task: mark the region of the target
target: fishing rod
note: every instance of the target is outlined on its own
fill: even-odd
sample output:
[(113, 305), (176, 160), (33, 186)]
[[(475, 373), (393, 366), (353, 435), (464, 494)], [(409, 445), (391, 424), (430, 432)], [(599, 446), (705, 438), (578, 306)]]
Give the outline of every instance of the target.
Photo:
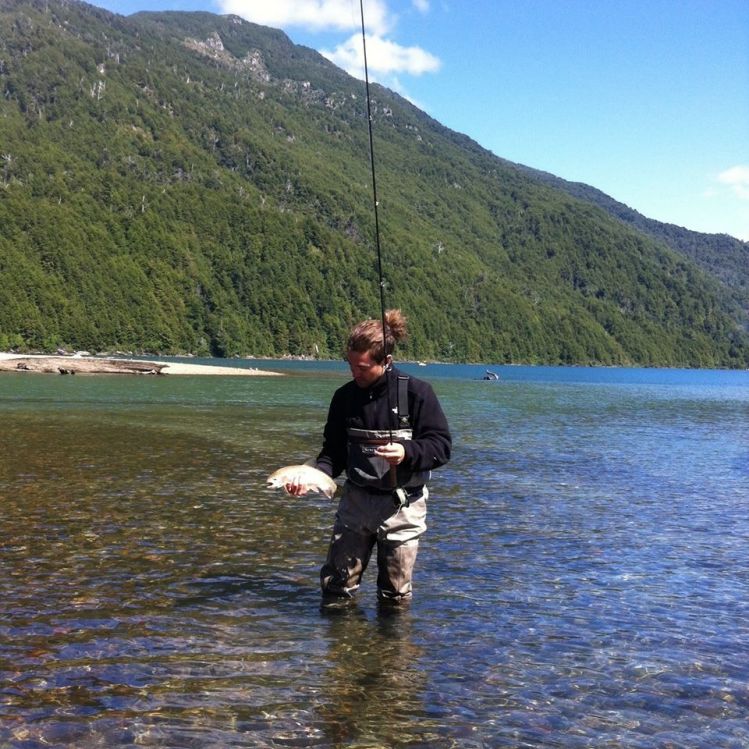
[(371, 107), (370, 86), (369, 81), (364, 14), (364, 0), (360, 0), (360, 11), (365, 81), (368, 128), (373, 200), (375, 227), (375, 237), (378, 265), (380, 307), (383, 341), (383, 352), (387, 352), (387, 345), (384, 289), (385, 283), (383, 273), (383, 268), (379, 224), (377, 187), (375, 161)]
[[(371, 102), (366, 44), (366, 38), (364, 14), (364, 0), (360, 0), (360, 10), (364, 66), (369, 142), (375, 229), (375, 238), (378, 266), (380, 308), (382, 332), (383, 352), (387, 357), (387, 332), (384, 290), (385, 283), (384, 278), (379, 223), (377, 186), (373, 134), (373, 120), (371, 110)], [(389, 479), (393, 491), (398, 493), (398, 500), (401, 506), (408, 504), (408, 500), (403, 489), (398, 487), (397, 466), (391, 465), (389, 471)], [(393, 413), (391, 392), (386, 368), (385, 373), (388, 414)], [(388, 421), (389, 443), (394, 441), (392, 422)]]

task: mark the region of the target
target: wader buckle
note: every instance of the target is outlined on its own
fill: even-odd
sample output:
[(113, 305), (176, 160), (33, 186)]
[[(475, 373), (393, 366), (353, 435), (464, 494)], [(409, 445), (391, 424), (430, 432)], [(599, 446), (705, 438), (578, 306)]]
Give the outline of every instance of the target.
[(405, 488), (399, 487), (393, 490), (393, 501), (395, 506), (399, 509), (410, 506), (410, 500)]

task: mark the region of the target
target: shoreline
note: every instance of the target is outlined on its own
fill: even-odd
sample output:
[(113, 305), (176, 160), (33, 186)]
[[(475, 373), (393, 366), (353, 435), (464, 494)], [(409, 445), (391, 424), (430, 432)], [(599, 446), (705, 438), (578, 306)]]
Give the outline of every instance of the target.
[(254, 368), (232, 367), (153, 360), (145, 360), (120, 357), (104, 357), (75, 355), (20, 354), (0, 352), (0, 372), (28, 372), (62, 374), (126, 374), (149, 375), (205, 375), (238, 376), (282, 376), (282, 373)]

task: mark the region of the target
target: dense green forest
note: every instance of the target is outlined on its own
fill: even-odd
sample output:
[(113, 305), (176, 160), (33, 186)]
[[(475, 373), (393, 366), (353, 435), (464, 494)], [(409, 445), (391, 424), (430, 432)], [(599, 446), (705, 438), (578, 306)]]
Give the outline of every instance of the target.
[(574, 196), (599, 206), (618, 219), (694, 260), (697, 265), (720, 280), (730, 291), (745, 311), (749, 312), (749, 244), (726, 234), (709, 234), (691, 231), (676, 225), (659, 222), (648, 218), (591, 186), (567, 181), (550, 174), (526, 167), (520, 167), (527, 173), (532, 175), (546, 184), (563, 190)]
[[(53, 350), (58, 347), (227, 356), (340, 355), (348, 326), (360, 317), (380, 314), (364, 87), (314, 51), (291, 43), (283, 33), (231, 17), (200, 13), (143, 13), (124, 18), (73, 0), (4, 0), (0, 12), (0, 349)], [(492, 362), (746, 367), (749, 363), (746, 307), (736, 277), (715, 252), (706, 264), (711, 238), (690, 232), (692, 253), (612, 214), (589, 195), (574, 194), (492, 154), (463, 135), (449, 130), (391, 91), (373, 85), (373, 115), (386, 300), (409, 316), (411, 336), (401, 355), (410, 358)], [(737, 243), (733, 257), (747, 257), (747, 244)]]

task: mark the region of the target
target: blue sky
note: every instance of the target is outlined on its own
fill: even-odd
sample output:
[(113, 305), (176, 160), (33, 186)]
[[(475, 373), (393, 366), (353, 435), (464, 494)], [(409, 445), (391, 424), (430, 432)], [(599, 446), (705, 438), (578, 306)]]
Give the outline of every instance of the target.
[[(571, 180), (590, 184), (651, 218), (705, 232), (725, 232), (749, 242), (749, 2), (745, 0), (364, 0), (370, 78), (395, 89), (448, 127), (468, 135), (497, 155)], [(241, 15), (248, 20), (284, 30), (293, 41), (319, 50), (355, 75), (361, 42), (359, 0), (95, 0), (94, 4), (125, 15), (141, 10), (200, 10)]]

